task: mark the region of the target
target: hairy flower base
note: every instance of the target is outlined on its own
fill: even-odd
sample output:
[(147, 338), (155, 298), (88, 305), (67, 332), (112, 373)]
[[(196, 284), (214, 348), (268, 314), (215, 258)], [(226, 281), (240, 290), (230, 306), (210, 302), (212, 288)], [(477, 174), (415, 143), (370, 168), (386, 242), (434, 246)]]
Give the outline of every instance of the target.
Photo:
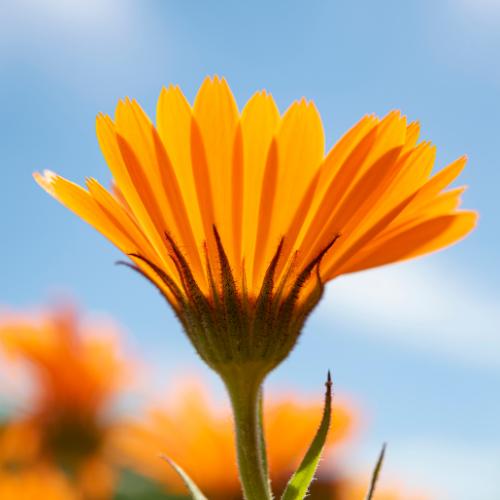
[[(192, 343), (203, 360), (224, 378), (230, 375), (234, 368), (244, 366), (259, 374), (261, 379), (285, 359), (293, 348), (308, 315), (321, 299), (324, 288), (319, 272), (319, 266), (322, 259), (338, 238), (339, 234), (310, 262), (292, 280), (293, 261), (281, 282), (275, 285), (276, 269), (282, 255), (284, 238), (280, 243), (268, 267), (258, 297), (252, 300), (249, 296), (244, 278), (237, 284), (217, 230), (213, 225), (214, 234), (217, 245), (219, 265), (218, 273), (214, 273), (207, 257), (206, 262), (211, 294), (205, 297), (196, 281), (186, 259), (171, 236), (166, 232), (170, 255), (176, 266), (182, 286), (181, 290), (170, 276), (157, 266), (139, 254), (130, 254), (150, 266), (173, 295), (175, 302), (164, 294), (176, 313)], [(316, 269), (316, 284), (308, 296), (304, 297), (301, 290)], [(149, 278), (141, 269), (126, 262), (121, 262)]]
[[(210, 295), (203, 294), (186, 259), (172, 237), (166, 233), (170, 256), (175, 264), (182, 288), (163, 270), (138, 253), (129, 255), (147, 264), (156, 273), (173, 297), (161, 292), (172, 306), (192, 343), (203, 360), (220, 375), (226, 386), (233, 410), (239, 472), (246, 500), (271, 500), (272, 496), (269, 481), (261, 412), (261, 385), (267, 374), (286, 358), (294, 346), (308, 315), (320, 300), (324, 288), (319, 271), (320, 261), (340, 235), (336, 235), (330, 243), (295, 276), (293, 277), (294, 259), (279, 283), (275, 285), (275, 275), (285, 243), (283, 237), (265, 273), (260, 292), (255, 300), (249, 297), (243, 271), (241, 283), (236, 281), (217, 229), (214, 224), (213, 231), (217, 248), (218, 268), (215, 274), (207, 255), (206, 264)], [(316, 284), (308, 294), (301, 293), (305, 283), (316, 269)], [(128, 263), (123, 263), (145, 276), (149, 278), (140, 268)]]

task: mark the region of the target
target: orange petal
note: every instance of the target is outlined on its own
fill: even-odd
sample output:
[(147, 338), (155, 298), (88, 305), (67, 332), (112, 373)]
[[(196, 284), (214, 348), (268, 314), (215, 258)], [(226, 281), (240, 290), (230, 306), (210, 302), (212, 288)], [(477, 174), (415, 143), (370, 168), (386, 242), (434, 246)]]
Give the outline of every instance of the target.
[(407, 126), (406, 135), (406, 140), (405, 145), (403, 149), (403, 153), (408, 151), (415, 146), (418, 140), (419, 135), (420, 131), (420, 121), (412, 122)]
[(158, 132), (168, 154), (176, 175), (188, 213), (191, 227), (198, 247), (203, 244), (205, 237), (197, 196), (191, 161), (190, 136), (192, 112), (188, 102), (178, 87), (170, 85), (169, 89), (163, 88), (158, 101), (156, 117)]
[(251, 287), (249, 291), (253, 295), (257, 294), (263, 279), (267, 260), (268, 247), (272, 244), (275, 248), (279, 245), (279, 240), (270, 242), (271, 216), (274, 206), (277, 189), (278, 169), (278, 152), (276, 140), (273, 139), (270, 146), (263, 180), (258, 220), (256, 244), (254, 251), (254, 264), (251, 273), (252, 278)]
[[(122, 234), (128, 235), (135, 249), (131, 253), (136, 253), (144, 257), (161, 268), (165, 268), (166, 272), (180, 285), (178, 274), (175, 267), (170, 259), (163, 263), (159, 256), (136, 223), (126, 212), (112, 195), (100, 185), (97, 181), (91, 179), (87, 181), (87, 186), (94, 199), (113, 225), (120, 230)], [(145, 263), (138, 259), (134, 259), (141, 269), (142, 269), (149, 275), (153, 276), (156, 283), (157, 277)], [(163, 283), (161, 287), (163, 290)]]
[(324, 153), (324, 140), (323, 129), (320, 117), (312, 101), (308, 103), (303, 98), (299, 103), (295, 102), (285, 113), (276, 135), (278, 150), (279, 167), (277, 180), (279, 188), (277, 195), (276, 203), (279, 208), (273, 216), (273, 234), (282, 236), (286, 230), (312, 180), (321, 165)]
[[(336, 210), (367, 158), (372, 147), (376, 141), (377, 133), (377, 127), (372, 127), (346, 158), (342, 165), (339, 169), (337, 175), (333, 178), (316, 210), (313, 214), (309, 225), (304, 227), (304, 231), (299, 244), (300, 244), (299, 251), (302, 255), (314, 252), (317, 248), (316, 242), (324, 231), (325, 226), (332, 215)], [(333, 238), (335, 233), (334, 232), (329, 235)]]
[(256, 244), (263, 181), (270, 145), (280, 121), (279, 112), (271, 95), (267, 95), (265, 91), (255, 93), (243, 110), (241, 118), (241, 124), (243, 136), (244, 164), (243, 225), (242, 242), (242, 251), (244, 259), (248, 282), (253, 283), (254, 252)]
[[(138, 252), (155, 262), (157, 254), (147, 240), (145, 236), (121, 206), (95, 181), (89, 181), (96, 199), (85, 189), (50, 172), (44, 172), (45, 176), (35, 173), (35, 179), (44, 189), (101, 233), (127, 255)], [(163, 285), (155, 274), (141, 261), (136, 262), (150, 278), (162, 288), (174, 304), (173, 298), (168, 290)], [(176, 273), (171, 276), (177, 280)]]
[(460, 196), (466, 188), (462, 187), (448, 191), (429, 201), (421, 206), (416, 210), (408, 211), (413, 205), (412, 201), (401, 213), (382, 233), (368, 245), (375, 244), (381, 239), (387, 239), (401, 232), (406, 231), (423, 222), (434, 218), (438, 216), (454, 213), (460, 204)]
[[(395, 222), (399, 221), (399, 219), (407, 219), (411, 217), (428, 218), (441, 214), (454, 211), (460, 206), (461, 201), (460, 196), (466, 189), (465, 185), (457, 188), (446, 191), (427, 203), (419, 207), (418, 211), (412, 212), (405, 210)], [(411, 208), (411, 204), (410, 206), (407, 208)]]
[[(110, 117), (102, 115), (97, 116), (96, 125), (96, 130), (99, 143), (103, 154), (117, 184), (130, 206), (142, 229), (164, 261), (169, 259), (163, 235), (165, 228), (161, 228), (161, 221), (153, 221), (152, 217), (157, 216), (156, 212), (149, 213), (130, 176), (122, 156), (122, 152), (119, 146), (114, 124)], [(122, 137), (122, 149), (127, 147), (126, 142)], [(134, 161), (134, 154), (129, 154), (130, 162)], [(131, 152), (130, 147), (126, 148)]]
[[(363, 166), (356, 175), (356, 179), (334, 211), (322, 228), (314, 245), (305, 252), (305, 261), (310, 260), (331, 241), (335, 234), (342, 233), (342, 237), (335, 245), (333, 251), (328, 253), (324, 260), (324, 267), (332, 265), (332, 259), (343, 255), (342, 259), (355, 248), (359, 245), (359, 241), (365, 240), (366, 234), (373, 234), (373, 228), (381, 227), (379, 223), (388, 220), (387, 215), (400, 213), (396, 209), (404, 201), (393, 193), (392, 186), (395, 180), (404, 168), (405, 162), (401, 160), (401, 152), (405, 143), (406, 123), (404, 118), (399, 118), (399, 113), (391, 113), (381, 122), (386, 134), (390, 132), (391, 138), (384, 137), (383, 133), (378, 131), (377, 138)], [(387, 198), (391, 200), (389, 207), (383, 211), (377, 212), (376, 208), (380, 201)], [(369, 160), (377, 158), (372, 164), (368, 165)], [(381, 154), (384, 148), (388, 148)]]
[(240, 280), (242, 257), (242, 237), (244, 197), (244, 149), (241, 122), (239, 122), (236, 131), (233, 148), (232, 181), (231, 179), (232, 197), (232, 225), (233, 255), (229, 257), (234, 264), (234, 275)]
[(415, 205), (419, 205), (427, 200), (432, 198), (441, 192), (456, 179), (463, 169), (467, 161), (467, 157), (463, 156), (438, 172), (430, 179), (427, 182), (420, 191), (413, 203)]
[(203, 138), (195, 117), (191, 117), (191, 130), (190, 141), (191, 157), (194, 179), (198, 203), (200, 210), (208, 254), (211, 264), (215, 268), (218, 261), (217, 250), (213, 233), (213, 226), (217, 223), (215, 213), (212, 188), (210, 175)]
[(457, 242), (473, 230), (476, 225), (478, 216), (476, 212), (468, 211), (461, 211), (455, 214), (443, 215), (423, 222), (407, 230), (394, 235), (390, 238), (381, 240), (375, 245), (368, 247), (358, 256), (344, 266), (338, 273), (350, 273), (408, 259), (442, 249)]
[(276, 135), (278, 166), (276, 182), (277, 186), (273, 209), (266, 214), (271, 221), (268, 239), (261, 242), (265, 245), (264, 254), (266, 263), (270, 261), (280, 239), (284, 236), (286, 240), (282, 258), (286, 261), (293, 250), (294, 241), (290, 241), (288, 231), (293, 230), (292, 240), (296, 238), (295, 234), (299, 232), (302, 224), (312, 201), (312, 196), (305, 194), (315, 192), (310, 183), (317, 184), (317, 176), (324, 154), (324, 142), (323, 129), (320, 117), (313, 103), (302, 99), (300, 103), (296, 102), (287, 110), (283, 117)]
[(377, 127), (378, 133), (377, 139), (364, 165), (358, 174), (358, 178), (362, 175), (366, 169), (384, 155), (390, 150), (397, 147), (404, 146), (406, 139), (406, 117), (401, 117), (399, 111), (392, 111), (381, 120)]
[(211, 182), (212, 195), (215, 223), (226, 251), (230, 256), (234, 255), (234, 247), (231, 232), (233, 227), (232, 220), (232, 187), (231, 176), (233, 156), (233, 146), (239, 115), (237, 107), (232, 94), (224, 78), (220, 80), (215, 75), (212, 83), (209, 77), (203, 83), (196, 97), (193, 108), (193, 113), (196, 119), (204, 145), (206, 160)]
[(312, 209), (314, 212), (322, 199), (332, 180), (338, 173), (341, 167), (357, 145), (367, 134), (372, 129), (376, 126), (379, 120), (370, 115), (364, 117), (353, 127), (346, 133), (342, 137), (332, 148), (327, 155), (324, 160), (321, 167), (321, 177), (319, 181), (316, 196), (316, 200), (313, 205)]
[(138, 250), (128, 235), (123, 233), (107, 218), (89, 192), (79, 186), (56, 175), (50, 172), (44, 172), (44, 177), (35, 172), (35, 178), (40, 185), (50, 194), (100, 232), (126, 253), (130, 253)]
[(131, 102), (127, 100), (125, 104), (119, 105), (116, 112), (116, 130), (121, 153), (130, 176), (144, 204), (152, 218), (159, 234), (163, 236), (166, 231), (185, 249), (195, 277), (201, 287), (206, 289), (206, 282), (200, 253), (191, 228), (190, 222), (179, 185), (172, 165), (162, 142), (154, 126), (135, 100)]
[(334, 247), (332, 252), (327, 253), (322, 263), (321, 274), (322, 278), (326, 281), (340, 274), (339, 269), (348, 261), (365, 247), (371, 241), (388, 227), (391, 223), (409, 204), (415, 195), (412, 195), (401, 202), (374, 224), (369, 226), (365, 226), (363, 230), (357, 230), (354, 237), (345, 238), (346, 242), (343, 246)]
[[(421, 143), (420, 145), (412, 149), (401, 155), (395, 168), (397, 175), (392, 178), (389, 183), (385, 183), (385, 189), (373, 194), (378, 198), (374, 204), (368, 207), (368, 212), (365, 208), (364, 218), (352, 219), (351, 224), (356, 222), (356, 227), (353, 228), (355, 233), (362, 233), (368, 227), (374, 225), (397, 205), (420, 189), (425, 182), (432, 169), (435, 155), (435, 147), (431, 148), (429, 143)], [(403, 213), (407, 213), (410, 210), (414, 200), (405, 208)], [(342, 230), (346, 235), (350, 234), (347, 228)]]

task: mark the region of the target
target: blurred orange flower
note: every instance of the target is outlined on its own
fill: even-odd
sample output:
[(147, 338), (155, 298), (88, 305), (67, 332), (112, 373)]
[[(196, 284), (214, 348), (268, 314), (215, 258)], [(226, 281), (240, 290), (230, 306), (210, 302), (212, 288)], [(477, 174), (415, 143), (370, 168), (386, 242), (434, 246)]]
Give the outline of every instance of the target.
[(5, 500), (80, 500), (80, 498), (69, 484), (63, 475), (51, 468), (38, 467), (30, 470), (17, 473), (7, 473), (0, 470), (0, 499)]
[[(117, 329), (110, 325), (106, 327), (107, 336), (102, 335), (104, 329), (82, 329), (74, 310), (67, 306), (55, 311), (45, 311), (35, 317), (26, 313), (16, 314), (5, 314), (0, 324), (0, 342), (5, 353), (15, 363), (24, 362), (30, 370), (35, 388), (27, 402), (27, 409), (12, 417), (2, 433), (0, 444), (0, 465), (6, 466), (14, 464), (15, 468), (52, 467), (54, 476), (57, 469), (64, 470), (76, 490), (89, 499), (105, 499), (111, 497), (114, 480), (114, 468), (109, 458), (108, 445), (109, 436), (116, 424), (108, 419), (106, 412), (117, 393), (126, 381), (127, 367), (118, 354)], [(38, 479), (22, 479), (23, 483), (35, 484)], [(16, 484), (16, 477), (12, 477), (12, 484)]]
[[(141, 474), (161, 483), (170, 491), (177, 494), (185, 492), (185, 487), (168, 465), (157, 457), (159, 453), (163, 453), (178, 463), (192, 478), (210, 500), (238, 499), (242, 497), (236, 462), (233, 428), (229, 407), (216, 407), (207, 396), (207, 390), (199, 379), (194, 379), (187, 387), (169, 401), (168, 406), (151, 408), (143, 421), (131, 423), (116, 436), (115, 444), (117, 453), (127, 466), (134, 468)], [(273, 489), (281, 492), (305, 453), (321, 419), (322, 409), (322, 397), (315, 402), (290, 394), (276, 399), (265, 400), (264, 413), (264, 424), (268, 449), (268, 457)], [(330, 451), (351, 433), (355, 418), (353, 409), (347, 405), (333, 404), (332, 429), (326, 445)]]
[[(369, 476), (363, 479), (351, 480), (342, 481), (338, 483), (335, 496), (323, 497), (332, 500), (364, 500), (366, 496), (367, 487), (369, 483)], [(374, 496), (374, 500), (430, 500), (430, 497), (426, 494), (419, 493), (415, 494), (409, 494), (404, 492), (403, 489), (397, 486), (382, 486), (377, 485)], [(318, 494), (315, 498), (322, 498)]]

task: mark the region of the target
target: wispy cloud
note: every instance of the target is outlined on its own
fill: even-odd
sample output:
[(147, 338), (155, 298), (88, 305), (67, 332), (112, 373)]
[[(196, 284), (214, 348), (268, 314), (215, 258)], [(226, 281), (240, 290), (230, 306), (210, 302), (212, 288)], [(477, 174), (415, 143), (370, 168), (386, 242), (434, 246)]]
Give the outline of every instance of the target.
[(442, 66), (454, 68), (461, 73), (473, 74), (476, 79), (479, 75), (500, 83), (500, 72), (496, 63), (500, 50), (500, 0), (422, 0), (422, 19), (429, 52), (434, 55)]
[(128, 0), (74, 0), (70, 1), (56, 0), (19, 0), (15, 2), (7, 2), (0, 17), (0, 65), (14, 65), (14, 71), (9, 71), (16, 76), (34, 70), (42, 75), (49, 75), (53, 79), (78, 90), (84, 90), (85, 96), (94, 95), (98, 98), (102, 97), (107, 89), (112, 89), (115, 97), (125, 80), (128, 92), (134, 83), (141, 88), (151, 84), (164, 70), (169, 58), (169, 34), (162, 25), (163, 21), (155, 15), (156, 4), (135, 2)]
[(344, 322), (361, 335), (374, 336), (392, 341), (410, 348), (476, 365), (485, 366), (496, 370), (500, 369), (500, 297), (491, 295), (466, 282), (464, 277), (449, 275), (425, 261), (415, 261), (341, 277), (329, 285), (319, 312), (323, 318)]
[[(134, 19), (135, 9), (133, 3), (126, 0), (122, 2), (115, 0), (73, 0), (69, 2), (61, 0), (20, 0), (5, 4), (0, 21), (0, 45), (4, 51), (11, 51), (17, 54), (15, 49), (25, 44), (29, 45), (35, 41), (53, 43), (52, 49), (59, 44), (65, 44), (67, 48), (84, 52), (89, 52), (98, 48), (105, 52), (123, 42), (126, 38), (134, 35)], [(40, 48), (35, 45), (31, 45), (32, 51)]]
[(448, 4), (452, 11), (462, 18), (465, 23), (476, 23), (490, 25), (500, 23), (500, 0), (448, 0)]
[[(424, 435), (398, 439), (391, 439), (388, 446), (380, 479), (380, 488), (398, 487), (412, 499), (418, 492), (425, 498), (444, 500), (498, 500), (500, 493), (500, 482), (498, 474), (500, 467), (500, 456), (498, 452), (498, 442), (483, 443), (449, 440), (443, 439), (435, 435)], [(380, 448), (380, 443), (374, 441), (369, 447), (364, 441), (356, 451), (341, 457), (348, 470), (357, 471), (361, 475), (370, 473)]]
[(388, 463), (388, 468), (391, 475), (416, 488), (424, 483), (429, 485), (429, 491), (439, 493), (435, 498), (447, 498), (455, 500), (469, 500), (474, 498), (484, 500), (496, 500), (500, 494), (500, 482), (498, 478), (498, 471), (500, 467), (500, 460), (497, 443), (487, 444), (447, 442), (442, 440), (423, 437), (396, 442), (391, 448)]

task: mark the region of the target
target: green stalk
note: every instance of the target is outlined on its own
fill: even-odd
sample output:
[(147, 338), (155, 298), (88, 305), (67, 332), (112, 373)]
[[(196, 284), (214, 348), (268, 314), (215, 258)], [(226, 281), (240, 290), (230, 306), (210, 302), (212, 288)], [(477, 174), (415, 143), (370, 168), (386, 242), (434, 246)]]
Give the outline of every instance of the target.
[(263, 421), (263, 389), (262, 384), (259, 392), (258, 413), (258, 426), (260, 438), (260, 446), (261, 460), (265, 477), (267, 482), (268, 497), (272, 499), (273, 497), (270, 478), (269, 473), (267, 457), (267, 453)]
[(269, 480), (267, 476), (267, 468), (263, 462), (264, 454), (260, 415), (260, 403), (261, 385), (263, 380), (263, 376), (255, 376), (254, 370), (239, 367), (230, 373), (223, 377), (232, 404), (234, 420), (236, 445), (239, 472), (244, 494), (246, 500), (271, 500), (269, 489)]

